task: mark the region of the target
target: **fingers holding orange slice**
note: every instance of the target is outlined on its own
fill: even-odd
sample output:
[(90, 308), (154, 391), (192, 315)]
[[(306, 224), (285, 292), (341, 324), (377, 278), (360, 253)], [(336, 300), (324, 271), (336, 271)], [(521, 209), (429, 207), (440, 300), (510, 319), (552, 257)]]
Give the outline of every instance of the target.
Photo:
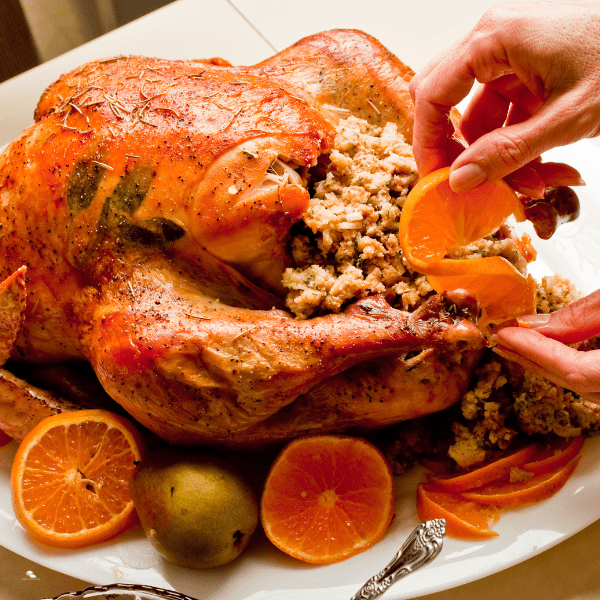
[(438, 292), (461, 288), (472, 292), (478, 299), (482, 308), (481, 327), (486, 327), (490, 323), (498, 323), (522, 314), (535, 311), (535, 296), (536, 286), (532, 277), (523, 275), (507, 260), (498, 256), (459, 260), (448, 258), (450, 254), (493, 233), (513, 214), (518, 222), (525, 221), (524, 209), (514, 191), (502, 180), (488, 182), (470, 191), (456, 194), (449, 188), (449, 167), (431, 173), (419, 181), (406, 199), (401, 216), (399, 232), (400, 242), (406, 259), (414, 269), (428, 276), (431, 285)]

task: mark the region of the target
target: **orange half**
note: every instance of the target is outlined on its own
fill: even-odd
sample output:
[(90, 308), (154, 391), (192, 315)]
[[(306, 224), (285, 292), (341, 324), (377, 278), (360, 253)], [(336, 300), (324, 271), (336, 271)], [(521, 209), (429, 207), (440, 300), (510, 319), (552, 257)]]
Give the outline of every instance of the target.
[(28, 534), (36, 540), (56, 547), (73, 548), (85, 546), (109, 539), (135, 522), (135, 512), (129, 491), (129, 479), (141, 455), (142, 440), (134, 426), (124, 418), (105, 410), (83, 410), (54, 415), (41, 421), (22, 441), (16, 454), (11, 473), (11, 494), (15, 515)]
[(313, 435), (299, 438), (289, 443), (274, 461), (264, 486), (261, 502), (261, 519), (267, 537), (282, 551), (296, 558), (310, 563), (323, 564), (338, 562), (369, 548), (382, 538), (392, 519), (394, 508), (394, 492), (392, 472), (385, 458), (377, 448), (363, 439), (336, 435)]

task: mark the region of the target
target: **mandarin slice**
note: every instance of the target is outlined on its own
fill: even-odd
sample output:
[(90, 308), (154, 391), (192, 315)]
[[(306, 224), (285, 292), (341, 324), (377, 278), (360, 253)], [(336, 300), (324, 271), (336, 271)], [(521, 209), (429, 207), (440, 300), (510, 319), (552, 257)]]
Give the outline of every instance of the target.
[(494, 481), (503, 477), (508, 477), (511, 468), (516, 467), (523, 467), (536, 450), (535, 445), (529, 445), (509, 455), (473, 470), (465, 474), (447, 478), (432, 478), (430, 482), (440, 490), (448, 492), (461, 492), (482, 486), (487, 483)]
[(584, 444), (584, 437), (581, 435), (567, 440), (563, 438), (555, 441), (554, 447), (537, 452), (532, 456), (530, 461), (523, 466), (523, 470), (539, 475), (556, 471), (564, 466), (579, 454)]
[(490, 506), (515, 507), (527, 505), (548, 499), (560, 490), (565, 484), (575, 469), (580, 459), (578, 457), (557, 471), (534, 476), (526, 482), (514, 483), (508, 481), (490, 484), (469, 492), (465, 492), (461, 495), (467, 500)]
[[(440, 261), (433, 266), (434, 274), (428, 274), (429, 283), (438, 292), (462, 288), (470, 291), (476, 296), (482, 309), (482, 313), (479, 319), (480, 328), (492, 323), (497, 324), (523, 314), (536, 313), (536, 282), (530, 275), (524, 276), (503, 257), (492, 257), (455, 261), (450, 260)], [(441, 274), (447, 266), (446, 274)]]
[(43, 420), (27, 435), (18, 448), (11, 471), (11, 494), (15, 515), (28, 534), (36, 540), (55, 547), (76, 548), (106, 540), (121, 532), (135, 521), (135, 512), (129, 491), (129, 479), (137, 463), (141, 458), (142, 439), (136, 429), (127, 419), (104, 410), (82, 410), (54, 415)]
[(309, 563), (324, 564), (338, 562), (367, 549), (381, 539), (392, 519), (394, 508), (394, 494), (393, 477), (389, 464), (377, 448), (363, 439), (336, 435), (313, 435), (292, 440), (281, 452), (273, 463), (265, 483), (261, 501), (261, 520), (266, 534), (273, 544), (287, 554)]

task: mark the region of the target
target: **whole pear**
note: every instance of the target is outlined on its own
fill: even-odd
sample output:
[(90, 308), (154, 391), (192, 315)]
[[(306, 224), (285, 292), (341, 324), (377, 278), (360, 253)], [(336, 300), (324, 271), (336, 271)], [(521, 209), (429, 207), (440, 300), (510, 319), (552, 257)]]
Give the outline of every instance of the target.
[(258, 507), (255, 495), (245, 476), (232, 462), (222, 457), (201, 452), (167, 449), (149, 455), (137, 467), (130, 482), (131, 495), (145, 533), (154, 547), (164, 558), (177, 565), (195, 568), (206, 568), (219, 566), (234, 560), (245, 548), (257, 525), (258, 519)]

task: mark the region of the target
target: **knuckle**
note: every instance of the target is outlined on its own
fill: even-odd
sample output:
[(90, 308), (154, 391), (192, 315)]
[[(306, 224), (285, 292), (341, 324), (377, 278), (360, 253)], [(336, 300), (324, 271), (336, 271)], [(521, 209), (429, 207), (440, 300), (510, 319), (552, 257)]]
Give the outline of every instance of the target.
[(600, 387), (598, 384), (594, 385), (590, 383), (584, 373), (578, 372), (571, 372), (566, 375), (565, 379), (569, 390), (579, 394), (594, 392)]
[(501, 5), (496, 5), (486, 10), (476, 25), (476, 29), (482, 31), (494, 31), (504, 22), (505, 14), (505, 8)]
[(580, 352), (576, 357), (569, 373), (565, 374), (565, 380), (568, 385), (570, 390), (580, 394), (600, 392), (600, 357), (588, 352)]
[(578, 311), (578, 307), (573, 307), (572, 305), (568, 305), (562, 310), (556, 313), (560, 323), (561, 327), (568, 331), (576, 331), (581, 328), (582, 315), (578, 313), (583, 311)]
[(508, 25), (514, 23), (515, 19), (519, 18), (523, 8), (519, 3), (502, 3), (493, 6), (486, 10), (476, 25), (476, 29), (480, 29), (489, 32), (500, 32)]
[(421, 79), (418, 75), (415, 75), (412, 79), (409, 84), (409, 92), (414, 102), (417, 97), (418, 96)]
[(490, 158), (493, 165), (500, 171), (513, 170), (533, 160), (536, 156), (527, 141), (519, 135), (507, 128), (502, 128), (497, 131), (493, 141), (494, 151)]
[(572, 392), (581, 393), (587, 391), (592, 391), (585, 389), (586, 385), (586, 380), (582, 373), (578, 371), (566, 373), (565, 380), (569, 387)]

